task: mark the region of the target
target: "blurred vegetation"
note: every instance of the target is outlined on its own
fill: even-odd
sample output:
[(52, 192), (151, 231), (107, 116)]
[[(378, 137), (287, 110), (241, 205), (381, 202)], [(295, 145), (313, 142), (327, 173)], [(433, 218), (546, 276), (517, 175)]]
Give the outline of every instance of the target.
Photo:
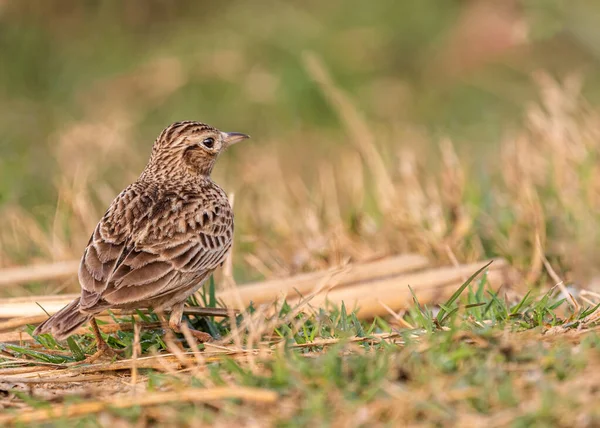
[[(593, 39), (600, 37), (600, 30), (579, 25), (589, 22), (589, 14), (600, 9), (591, 3), (566, 6), (560, 1), (498, 2), (492, 6), (482, 1), (380, 1), (375, 3), (346, 1), (288, 3), (273, 1), (212, 3), (207, 1), (130, 1), (126, 2), (75, 1), (57, 2), (3, 2), (0, 11), (0, 187), (1, 201), (16, 201), (31, 209), (56, 203), (53, 179), (57, 173), (52, 154), (56, 132), (86, 115), (82, 104), (96, 102), (85, 98), (97, 85), (161, 59), (177, 61), (176, 71), (168, 68), (162, 77), (177, 86), (159, 101), (148, 105), (145, 94), (137, 94), (139, 101), (114, 99), (110, 102), (136, 116), (131, 143), (144, 153), (160, 130), (174, 120), (193, 118), (227, 128), (244, 130), (256, 136), (258, 143), (274, 139), (283, 151), (290, 136), (307, 135), (303, 142), (307, 151), (344, 140), (327, 136), (340, 133), (338, 123), (300, 64), (300, 54), (306, 49), (320, 54), (340, 85), (348, 90), (374, 123), (403, 124), (437, 135), (449, 135), (477, 147), (498, 140), (507, 125), (519, 119), (522, 106), (535, 95), (530, 83), (530, 71), (540, 68), (572, 71), (587, 65), (587, 76), (598, 75), (588, 68), (597, 66)], [(114, 94), (96, 93), (92, 96), (105, 98)], [(600, 89), (590, 84), (595, 97)], [(466, 41), (464, 33), (478, 37)], [(484, 15), (492, 10), (495, 20)], [(108, 174), (111, 165), (101, 167)]]
[[(346, 169), (356, 166), (348, 153), (350, 136), (324, 94), (307, 71), (303, 58), (306, 51), (315, 54), (329, 71), (333, 80), (365, 117), (392, 177), (401, 176), (402, 149), (415, 151), (420, 174), (425, 177), (443, 168), (438, 143), (448, 137), (469, 171), (467, 179), (475, 185), (463, 187), (460, 202), (476, 206), (479, 213), (494, 209), (488, 186), (501, 142), (520, 133), (527, 122), (529, 107), (540, 102), (539, 80), (531, 78), (540, 70), (559, 81), (575, 72), (583, 75), (585, 102), (595, 106), (600, 100), (598, 4), (591, 2), (568, 3), (557, 0), (461, 0), (377, 1), (280, 2), (271, 0), (222, 2), (153, 0), (34, 2), (0, 1), (0, 214), (6, 222), (23, 222), (24, 215), (49, 238), (48, 251), (41, 249), (40, 238), (23, 245), (5, 240), (0, 264), (9, 265), (43, 259), (77, 258), (100, 214), (116, 193), (139, 174), (148, 156), (152, 141), (165, 126), (176, 120), (198, 119), (224, 129), (252, 134), (252, 142), (225, 155), (216, 172), (216, 180), (238, 197), (239, 250), (254, 248), (256, 241), (281, 237), (283, 225), (261, 228), (243, 213), (265, 198), (248, 195), (258, 186), (285, 181), (297, 202), (298, 178), (310, 194), (323, 183), (322, 161)], [(382, 225), (371, 187), (358, 199), (348, 196), (342, 215), (349, 229), (358, 227), (363, 211), (371, 214), (376, 225)], [(508, 247), (483, 237), (480, 249), (457, 253), (462, 258), (505, 255)], [(71, 214), (59, 215), (68, 201), (80, 209), (84, 202), (75, 202), (85, 189), (92, 190), (86, 199), (94, 208), (81, 215), (81, 228), (74, 227)], [(413, 250), (419, 245), (390, 244), (373, 252)], [(272, 161), (283, 174), (260, 174), (254, 171)], [(297, 268), (306, 268), (301, 255), (278, 257), (280, 266), (301, 258)], [(498, 212), (499, 228), (514, 221), (514, 213)], [(314, 192), (307, 200), (315, 203), (322, 195)], [(6, 226), (14, 236), (20, 233), (17, 226)], [(318, 253), (330, 264), (336, 260)]]

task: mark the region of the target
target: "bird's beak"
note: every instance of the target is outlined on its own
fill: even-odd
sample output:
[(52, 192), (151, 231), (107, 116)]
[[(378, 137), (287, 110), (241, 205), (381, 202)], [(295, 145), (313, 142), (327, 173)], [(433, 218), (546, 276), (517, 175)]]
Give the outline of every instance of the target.
[(224, 140), (226, 146), (230, 146), (243, 140), (250, 138), (250, 136), (246, 135), (246, 134), (234, 132), (229, 132), (231, 133), (223, 133), (223, 142)]

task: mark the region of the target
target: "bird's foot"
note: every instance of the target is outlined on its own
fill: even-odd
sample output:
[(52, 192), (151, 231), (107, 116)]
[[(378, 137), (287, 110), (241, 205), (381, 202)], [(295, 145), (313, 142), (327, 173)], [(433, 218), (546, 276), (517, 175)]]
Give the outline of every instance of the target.
[[(177, 333), (182, 333), (182, 322), (183, 308), (184, 306), (182, 302), (181, 304), (174, 306), (172, 309), (168, 324), (171, 330)], [(203, 343), (208, 342), (213, 340), (213, 338), (210, 334), (188, 327), (187, 329), (191, 334), (198, 342)]]
[[(190, 333), (198, 342), (203, 343), (211, 341), (214, 339), (209, 333), (204, 332), (188, 327), (187, 329)], [(169, 326), (171, 330), (177, 333), (183, 333), (182, 328), (180, 323), (169, 322)]]
[(93, 317), (90, 323), (96, 340), (96, 345), (97, 351), (93, 354), (87, 357), (83, 360), (72, 363), (76, 365), (85, 364), (92, 364), (102, 357), (106, 357), (112, 360), (119, 359), (121, 358), (120, 352), (123, 351), (117, 351), (110, 347), (103, 338), (101, 334), (100, 330), (94, 318)]
[(208, 333), (193, 329), (190, 328), (190, 333), (201, 343), (212, 341), (214, 338)]

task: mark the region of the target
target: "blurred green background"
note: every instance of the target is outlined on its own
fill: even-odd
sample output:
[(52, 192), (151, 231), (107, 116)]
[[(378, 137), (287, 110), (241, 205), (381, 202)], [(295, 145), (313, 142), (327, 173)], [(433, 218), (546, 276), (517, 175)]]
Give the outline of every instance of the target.
[[(0, 1), (0, 210), (16, 206), (29, 212), (45, 229), (51, 229), (61, 186), (77, 190), (78, 182), (94, 187), (97, 205), (104, 207), (116, 193), (139, 174), (149, 154), (151, 143), (163, 128), (175, 120), (201, 120), (224, 130), (251, 133), (252, 143), (226, 154), (216, 171), (218, 182), (238, 191), (245, 172), (236, 168), (236, 158), (275, 156), (285, 170), (289, 167), (310, 178), (313, 158), (334, 159), (349, 136), (303, 64), (304, 52), (313, 52), (331, 72), (334, 83), (351, 97), (377, 135), (377, 144), (386, 154), (404, 145), (414, 148), (450, 136), (463, 160), (473, 161), (496, 153), (489, 149), (520, 128), (527, 106), (540, 96), (532, 76), (541, 69), (560, 80), (573, 72), (583, 75), (585, 99), (593, 105), (600, 103), (600, 3), (591, 1), (525, 0), (382, 0), (375, 2), (345, 0), (289, 2), (268, 0), (219, 2), (150, 0), (108, 1)], [(71, 254), (53, 252), (55, 258), (73, 258), (87, 238), (81, 234)], [(86, 235), (97, 220), (95, 212), (83, 227)]]
[[(339, 133), (339, 123), (302, 67), (301, 56), (304, 50), (315, 51), (332, 71), (337, 84), (347, 90), (372, 123), (408, 124), (434, 136), (447, 135), (478, 148), (495, 142), (519, 119), (526, 102), (536, 96), (529, 74), (540, 67), (557, 74), (582, 70), (585, 74), (586, 94), (593, 103), (600, 100), (598, 72), (600, 5), (596, 2), (568, 2), (553, 0), (501, 1), (487, 0), (327, 1), (281, 2), (277, 1), (229, 2), (187, 1), (5, 1), (0, 2), (0, 203), (16, 202), (31, 209), (55, 202), (56, 163), (52, 151), (57, 130), (90, 114), (94, 104), (135, 112), (135, 131), (131, 143), (144, 152), (163, 127), (174, 120), (197, 119), (222, 128), (247, 132), (259, 140), (276, 139), (283, 148), (292, 136), (305, 135), (302, 141), (308, 148), (327, 144), (327, 135)], [(135, 91), (136, 75), (123, 83), (126, 94), (102, 90), (102, 83), (153, 65), (158, 68), (157, 85), (168, 86), (168, 90), (157, 89), (158, 95)], [(324, 137), (311, 138), (316, 132)]]

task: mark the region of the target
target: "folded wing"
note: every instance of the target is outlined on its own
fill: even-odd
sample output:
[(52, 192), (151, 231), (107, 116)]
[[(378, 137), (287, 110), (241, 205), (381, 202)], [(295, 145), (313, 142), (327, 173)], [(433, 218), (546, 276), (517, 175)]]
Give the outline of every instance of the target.
[(79, 278), (82, 288), (81, 309), (88, 311), (145, 301), (188, 287), (207, 276), (223, 262), (231, 246), (233, 229), (233, 215), (225, 197), (210, 197), (211, 193), (206, 191), (195, 194), (183, 190), (184, 198), (175, 192), (164, 193), (130, 186), (113, 203), (106, 214), (97, 226), (83, 255), (79, 271)]

